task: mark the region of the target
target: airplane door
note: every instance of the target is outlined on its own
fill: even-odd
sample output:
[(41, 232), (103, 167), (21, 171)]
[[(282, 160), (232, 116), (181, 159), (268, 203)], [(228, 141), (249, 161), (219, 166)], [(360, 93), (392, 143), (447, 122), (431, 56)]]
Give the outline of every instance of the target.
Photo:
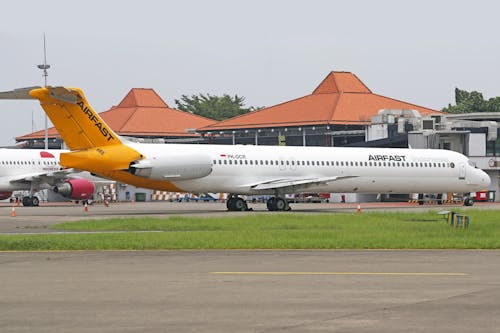
[(466, 165), (464, 163), (460, 163), (459, 168), (459, 179), (465, 179), (466, 177)]

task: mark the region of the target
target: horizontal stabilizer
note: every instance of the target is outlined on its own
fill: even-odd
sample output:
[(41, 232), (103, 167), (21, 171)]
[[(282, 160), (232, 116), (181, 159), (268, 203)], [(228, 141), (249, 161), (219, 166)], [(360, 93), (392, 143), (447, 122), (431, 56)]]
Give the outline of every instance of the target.
[(1, 92), (0, 93), (0, 99), (5, 99), (9, 100), (10, 99), (15, 100), (13, 99), (23, 100), (27, 100), (34, 99), (33, 97), (28, 94), (31, 90), (40, 88), (42, 87), (36, 86), (32, 86), (34, 87), (30, 87), (15, 89), (11, 91)]

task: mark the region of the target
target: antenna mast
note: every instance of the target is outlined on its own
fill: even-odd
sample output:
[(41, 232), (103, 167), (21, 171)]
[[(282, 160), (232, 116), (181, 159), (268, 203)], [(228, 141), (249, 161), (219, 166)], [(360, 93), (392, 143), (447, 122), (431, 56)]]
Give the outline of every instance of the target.
[[(48, 74), (47, 70), (51, 67), (47, 64), (46, 51), (46, 43), (45, 32), (43, 37), (44, 45), (44, 63), (36, 66), (43, 71), (42, 77), (43, 76), (44, 78), (44, 86), (47, 87), (47, 80)], [(48, 118), (46, 113), (45, 115), (45, 136), (44, 140), (45, 144), (45, 149), (48, 149)]]

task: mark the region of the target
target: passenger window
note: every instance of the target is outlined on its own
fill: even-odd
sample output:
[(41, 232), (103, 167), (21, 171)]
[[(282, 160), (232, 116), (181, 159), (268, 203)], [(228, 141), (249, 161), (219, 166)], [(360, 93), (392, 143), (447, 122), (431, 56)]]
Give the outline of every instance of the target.
[(224, 160), (224, 164), (227, 164), (227, 160)]

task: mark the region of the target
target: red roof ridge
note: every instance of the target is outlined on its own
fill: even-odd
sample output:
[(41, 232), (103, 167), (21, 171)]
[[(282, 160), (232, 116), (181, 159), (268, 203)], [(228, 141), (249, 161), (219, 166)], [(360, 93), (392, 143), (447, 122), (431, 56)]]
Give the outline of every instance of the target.
[(118, 107), (169, 107), (165, 101), (151, 88), (132, 88), (117, 106)]
[(332, 110), (329, 117), (328, 116), (327, 122), (330, 123), (333, 119), (335, 112), (340, 104), (344, 93), (342, 91), (339, 95), (339, 97), (334, 105), (333, 104)]
[(336, 71), (331, 71), (322, 81), (311, 94), (327, 94), (344, 92), (355, 93), (372, 93), (370, 89), (354, 74), (352, 72)]

